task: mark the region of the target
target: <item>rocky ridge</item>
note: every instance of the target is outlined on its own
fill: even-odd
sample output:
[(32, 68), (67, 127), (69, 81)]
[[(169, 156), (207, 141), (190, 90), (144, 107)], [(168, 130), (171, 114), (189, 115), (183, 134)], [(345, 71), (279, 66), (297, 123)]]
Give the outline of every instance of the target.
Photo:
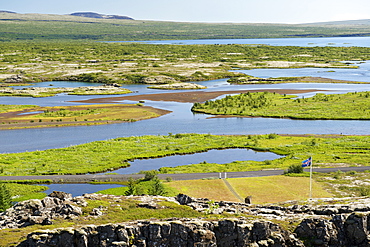
[[(36, 231), (30, 234), (19, 246), (257, 246), (370, 246), (370, 198), (320, 199), (311, 200), (308, 204), (302, 205), (297, 202), (286, 202), (290, 206), (278, 205), (258, 205), (230, 202), (217, 202), (206, 199), (199, 199), (180, 194), (176, 197), (138, 196), (120, 196), (89, 194), (73, 198), (67, 193), (55, 192), (41, 200), (31, 200), (19, 203), (0, 215), (1, 228), (16, 228), (34, 224), (52, 224), (52, 219), (56, 217), (71, 218), (81, 216), (82, 208), (87, 204), (86, 199), (96, 200), (104, 198), (109, 198), (113, 200), (130, 199), (140, 201), (137, 207), (158, 208), (158, 202), (165, 200), (189, 206), (195, 210), (209, 214), (225, 214), (231, 217), (218, 220), (176, 218), (164, 220), (145, 220), (96, 226), (90, 225), (77, 228), (72, 228)], [(99, 217), (104, 214), (104, 210), (96, 208), (89, 214), (93, 217)], [(278, 224), (285, 221), (291, 231)]]

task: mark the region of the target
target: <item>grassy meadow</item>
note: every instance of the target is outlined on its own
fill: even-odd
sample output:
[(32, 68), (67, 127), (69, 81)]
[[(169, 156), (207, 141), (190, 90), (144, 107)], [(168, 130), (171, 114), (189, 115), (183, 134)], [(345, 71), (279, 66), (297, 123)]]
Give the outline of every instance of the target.
[(270, 117), (300, 119), (333, 119), (331, 120), (340, 119), (366, 120), (370, 119), (370, 108), (368, 107), (370, 103), (370, 92), (358, 92), (343, 94), (331, 94), (327, 95), (322, 93), (318, 93), (314, 96), (309, 98), (297, 98), (291, 95), (290, 96), (266, 92), (261, 93), (249, 93), (232, 96), (227, 96), (222, 99), (206, 101), (205, 103), (194, 103), (191, 111), (218, 115), (255, 116), (262, 117)]

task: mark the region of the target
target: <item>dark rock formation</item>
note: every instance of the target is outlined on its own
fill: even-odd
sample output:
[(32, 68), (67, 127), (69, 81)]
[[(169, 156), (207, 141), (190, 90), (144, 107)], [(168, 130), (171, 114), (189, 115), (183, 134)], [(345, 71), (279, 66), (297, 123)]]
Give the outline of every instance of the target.
[(288, 246), (292, 247), (296, 246), (303, 247), (303, 243), (292, 234), (282, 229), (277, 224), (263, 221), (251, 222), (235, 219), (229, 219), (217, 221), (208, 221), (184, 219), (180, 221), (140, 221), (127, 223), (96, 226), (91, 225), (77, 229), (61, 229), (42, 231), (30, 234), (25, 242), (19, 245), (23, 247), (46, 246), (92, 246), (96, 247), (103, 246), (146, 246), (150, 247), (159, 246), (163, 247), (200, 246), (221, 246), (225, 247), (250, 246)]
[(353, 213), (348, 216), (343, 214), (335, 215), (330, 219), (317, 218), (308, 218), (303, 220), (295, 230), (295, 233), (301, 238), (309, 240), (310, 243), (316, 246), (330, 246), (334, 247), (341, 246), (354, 246), (361, 247), (370, 246), (370, 214), (363, 214)]
[(107, 19), (122, 19), (133, 20), (133, 18), (125, 16), (115, 15), (107, 15), (91, 12), (76, 12), (69, 15), (76, 16), (92, 18)]
[[(21, 202), (0, 215), (0, 229), (7, 228), (17, 228), (35, 224), (48, 225), (54, 217), (73, 218), (79, 217), (82, 211), (79, 206), (86, 207), (86, 199), (93, 200), (109, 199), (116, 202), (124, 199), (137, 200), (137, 206), (155, 210), (161, 206), (157, 203), (164, 200), (189, 206), (195, 210), (209, 214), (226, 214), (230, 213), (230, 217), (235, 217), (234, 213), (249, 215), (248, 219), (244, 217), (218, 220), (186, 219), (146, 220), (97, 226), (90, 225), (75, 229), (70, 228), (38, 231), (32, 233), (19, 246), (113, 246), (141, 246), (145, 247), (190, 246), (269, 246), (273, 247), (292, 246), (322, 246), (337, 247), (354, 246), (361, 247), (370, 246), (370, 198), (332, 199), (311, 200), (308, 205), (295, 204), (290, 206), (268, 205), (255, 205), (232, 202), (215, 202), (205, 198), (193, 198), (183, 194), (173, 197), (147, 196), (121, 196), (90, 194), (73, 198), (69, 194), (61, 192), (54, 192), (42, 200), (32, 200)], [(109, 209), (101, 206), (92, 210), (91, 217), (101, 217)], [(295, 230), (291, 232), (282, 228), (275, 222), (295, 223), (291, 226), (296, 225)]]
[(14, 75), (5, 79), (4, 82), (7, 83), (20, 83), (24, 82), (24, 80), (23, 76), (18, 74), (19, 75)]

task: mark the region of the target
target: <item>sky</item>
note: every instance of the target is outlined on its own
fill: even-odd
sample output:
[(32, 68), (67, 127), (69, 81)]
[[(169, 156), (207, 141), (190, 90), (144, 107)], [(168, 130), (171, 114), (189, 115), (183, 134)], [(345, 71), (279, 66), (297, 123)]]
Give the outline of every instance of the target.
[(0, 10), (14, 11), (20, 13), (63, 14), (69, 14), (75, 12), (95, 12), (103, 14), (111, 14), (128, 16), (138, 20), (180, 21), (181, 22), (198, 22), (265, 23), (282, 23), (293, 24), (348, 20), (370, 19), (370, 0), (0, 0)]

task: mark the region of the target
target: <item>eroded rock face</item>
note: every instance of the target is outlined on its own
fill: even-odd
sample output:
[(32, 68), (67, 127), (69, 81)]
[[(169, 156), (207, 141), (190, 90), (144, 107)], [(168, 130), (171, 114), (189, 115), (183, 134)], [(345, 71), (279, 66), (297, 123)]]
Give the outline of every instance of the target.
[[(354, 201), (341, 203), (338, 199), (332, 201), (336, 203), (301, 205), (297, 204), (285, 207), (276, 205), (257, 205), (233, 202), (215, 202), (205, 198), (193, 198), (183, 194), (173, 197), (149, 196), (121, 196), (90, 194), (73, 198), (68, 194), (60, 192), (55, 192), (41, 200), (32, 200), (21, 202), (0, 215), (0, 228), (16, 228), (36, 224), (52, 224), (53, 217), (75, 218), (82, 214), (81, 206), (87, 206), (86, 199), (93, 200), (109, 199), (116, 202), (126, 199), (139, 201), (137, 206), (155, 209), (159, 207), (158, 202), (165, 200), (191, 207), (195, 210), (209, 214), (228, 214), (241, 213), (252, 216), (253, 220), (243, 217), (210, 221), (198, 219), (178, 219), (146, 221), (145, 220), (100, 226), (90, 225), (75, 229), (71, 228), (39, 231), (30, 234), (27, 239), (18, 246), (146, 246), (172, 246), (257, 246), (304, 246), (302, 239), (308, 246), (327, 246), (334, 247), (356, 246), (361, 247), (370, 246), (370, 198), (359, 198)], [(293, 232), (281, 228), (276, 222), (293, 222), (298, 225)], [(91, 217), (100, 217), (105, 214), (108, 209), (101, 206), (92, 210)]]
[(303, 243), (292, 234), (282, 229), (276, 224), (269, 222), (255, 222), (251, 223), (246, 221), (235, 219), (229, 219), (217, 221), (188, 220), (185, 219), (176, 221), (154, 221), (150, 222), (140, 221), (122, 224), (112, 224), (100, 226), (88, 226), (74, 230), (70, 229), (46, 231), (42, 231), (30, 234), (27, 239), (20, 246), (95, 246), (145, 246), (152, 247), (159, 246), (163, 247), (200, 246), (222, 246), (226, 247), (249, 246), (289, 246), (293, 247), (297, 246), (304, 247)]
[(335, 215), (329, 220), (316, 217), (303, 220), (296, 229), (295, 232), (300, 238), (310, 239), (313, 244), (320, 246), (356, 246), (361, 247), (370, 246), (370, 237), (369, 233), (370, 225), (370, 214), (363, 214), (353, 213), (348, 216), (344, 215)]

